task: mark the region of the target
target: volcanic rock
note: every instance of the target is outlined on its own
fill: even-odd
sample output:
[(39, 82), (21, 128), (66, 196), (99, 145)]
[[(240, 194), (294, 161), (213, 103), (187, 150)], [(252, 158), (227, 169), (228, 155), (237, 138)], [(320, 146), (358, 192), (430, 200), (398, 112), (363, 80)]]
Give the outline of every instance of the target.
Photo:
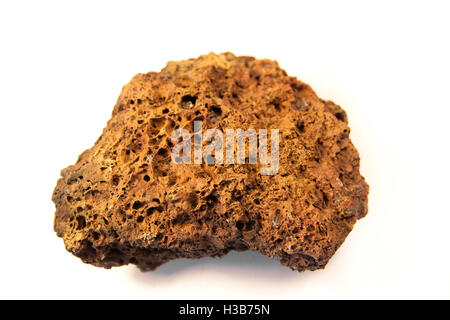
[[(81, 154), (76, 163), (62, 170), (52, 198), (56, 206), (54, 229), (69, 251), (86, 263), (105, 268), (135, 263), (141, 270), (153, 270), (165, 262), (179, 258), (221, 257), (231, 250), (252, 250), (280, 260), (281, 264), (298, 271), (319, 269), (324, 267), (352, 229), (355, 222), (367, 214), (368, 186), (359, 171), (360, 156), (348, 137), (350, 132), (345, 111), (334, 102), (321, 100), (308, 85), (286, 74), (275, 61), (258, 59), (226, 53), (218, 55), (212, 53), (195, 59), (168, 63), (162, 71), (136, 75), (123, 89), (112, 112), (112, 116), (94, 146)], [(172, 149), (177, 142), (172, 140), (173, 130), (184, 129), (193, 132), (193, 121), (202, 121), (203, 129), (279, 129), (279, 168), (275, 175), (261, 175), (262, 164), (199, 164), (173, 163), (171, 156)]]

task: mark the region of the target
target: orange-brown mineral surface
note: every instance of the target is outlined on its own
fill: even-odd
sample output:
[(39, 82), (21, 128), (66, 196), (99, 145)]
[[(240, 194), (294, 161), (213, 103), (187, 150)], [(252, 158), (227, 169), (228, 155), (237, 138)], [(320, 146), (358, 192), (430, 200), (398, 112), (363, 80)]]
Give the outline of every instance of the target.
[[(220, 257), (232, 250), (253, 250), (272, 258), (277, 257), (283, 265), (299, 271), (323, 268), (348, 235), (356, 221), (367, 214), (368, 186), (359, 171), (359, 155), (349, 138), (346, 112), (333, 102), (320, 99), (308, 85), (288, 75), (273, 60), (261, 60), (245, 56), (237, 57), (230, 53), (217, 55), (212, 53), (195, 59), (168, 63), (162, 71), (136, 75), (123, 89), (106, 126), (94, 146), (81, 154), (76, 163), (62, 170), (52, 198), (56, 206), (54, 228), (58, 236), (63, 238), (67, 250), (87, 263), (106, 268), (134, 263), (142, 270), (153, 270), (165, 262), (178, 258)], [(205, 164), (174, 163), (171, 156), (173, 147), (179, 142), (172, 140), (173, 130), (184, 129), (192, 133), (194, 121), (202, 121), (202, 131), (213, 128), (223, 131), (227, 129), (279, 129), (279, 169), (274, 175), (262, 175), (260, 169), (264, 164)], [(203, 149), (209, 144), (202, 141)]]

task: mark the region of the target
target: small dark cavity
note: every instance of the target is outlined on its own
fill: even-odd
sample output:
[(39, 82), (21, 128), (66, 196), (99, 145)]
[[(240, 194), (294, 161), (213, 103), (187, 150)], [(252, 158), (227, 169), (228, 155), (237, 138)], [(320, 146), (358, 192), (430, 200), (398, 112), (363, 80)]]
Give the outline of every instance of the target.
[(181, 104), (182, 108), (189, 109), (193, 108), (195, 105), (198, 98), (197, 96), (189, 95), (184, 95), (181, 100)]
[(78, 216), (76, 217), (77, 225), (76, 229), (79, 230), (84, 229), (86, 226), (86, 221), (84, 216)]
[(251, 231), (254, 227), (256, 223), (256, 221), (252, 220), (249, 221), (249, 222), (245, 224), (244, 232), (245, 231)]
[(302, 120), (298, 120), (296, 124), (296, 126), (299, 131), (299, 132), (303, 133), (305, 129), (305, 126), (303, 121)]
[(279, 102), (280, 101), (275, 100), (274, 99), (271, 103), (275, 109), (276, 111), (280, 112), (281, 110), (281, 106)]
[(222, 110), (220, 106), (211, 106), (210, 111), (211, 111), (218, 116), (221, 116), (222, 114)]
[(166, 149), (162, 148), (158, 150), (157, 154), (161, 156), (165, 156), (169, 153), (168, 152)]
[(112, 182), (114, 186), (117, 186), (118, 185), (120, 181), (120, 177), (118, 175), (114, 175), (112, 179)]
[(133, 204), (132, 208), (136, 210), (141, 208), (146, 204), (143, 202), (139, 201), (135, 201)]
[(155, 207), (152, 207), (146, 210), (148, 211), (146, 212), (148, 216), (149, 216), (156, 212), (157, 210), (159, 213), (163, 212), (163, 208), (159, 206)]
[(339, 112), (335, 114), (335, 117), (339, 120), (343, 122), (347, 122), (346, 121), (347, 118), (345, 113), (343, 112)]
[(236, 228), (240, 231), (242, 231), (244, 228), (245, 224), (244, 222), (239, 220), (239, 221), (236, 222)]
[(206, 197), (205, 198), (208, 203), (209, 204), (213, 205), (219, 202), (219, 195), (215, 192), (217, 191), (214, 191), (212, 192)]

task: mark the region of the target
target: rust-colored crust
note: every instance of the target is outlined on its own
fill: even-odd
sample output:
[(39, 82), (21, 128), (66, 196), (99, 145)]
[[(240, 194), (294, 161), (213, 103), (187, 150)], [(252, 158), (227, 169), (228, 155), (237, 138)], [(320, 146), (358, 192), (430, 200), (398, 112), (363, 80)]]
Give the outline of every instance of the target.
[[(138, 74), (124, 87), (106, 127), (94, 146), (81, 154), (77, 162), (62, 171), (53, 195), (56, 210), (54, 228), (58, 236), (63, 238), (66, 248), (87, 263), (106, 268), (134, 263), (142, 270), (153, 270), (163, 263), (176, 258), (198, 258), (208, 256), (223, 256), (231, 250), (254, 250), (270, 257), (278, 257), (282, 264), (299, 271), (323, 268), (344, 240), (357, 220), (367, 214), (368, 186), (359, 172), (359, 155), (349, 138), (346, 112), (333, 102), (320, 100), (308, 85), (286, 74), (275, 61), (233, 56), (230, 52), (218, 55), (212, 53), (195, 59), (170, 63), (160, 72)], [(192, 132), (193, 120), (203, 120), (203, 129), (280, 129), (280, 166), (277, 175), (265, 176), (259, 175), (259, 165), (198, 165), (176, 164), (171, 161), (171, 133), (176, 128), (185, 128)]]

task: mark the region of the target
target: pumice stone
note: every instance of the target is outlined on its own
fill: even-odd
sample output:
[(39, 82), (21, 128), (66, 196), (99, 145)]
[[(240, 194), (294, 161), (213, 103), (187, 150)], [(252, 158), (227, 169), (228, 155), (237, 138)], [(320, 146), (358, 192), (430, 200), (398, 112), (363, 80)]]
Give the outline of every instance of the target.
[(112, 112), (111, 118), (93, 147), (81, 153), (76, 163), (62, 170), (52, 197), (56, 207), (54, 230), (63, 239), (66, 249), (86, 263), (105, 268), (133, 264), (144, 271), (153, 270), (168, 261), (180, 258), (222, 257), (232, 250), (252, 250), (280, 261), (282, 265), (298, 271), (322, 269), (348, 235), (356, 221), (367, 214), (368, 186), (359, 171), (360, 158), (349, 137), (350, 129), (345, 111), (333, 102), (320, 99), (308, 85), (290, 76), (273, 61), (224, 53), (218, 55), (211, 53), (195, 59), (169, 63), (161, 71), (136, 75), (123, 89)]

